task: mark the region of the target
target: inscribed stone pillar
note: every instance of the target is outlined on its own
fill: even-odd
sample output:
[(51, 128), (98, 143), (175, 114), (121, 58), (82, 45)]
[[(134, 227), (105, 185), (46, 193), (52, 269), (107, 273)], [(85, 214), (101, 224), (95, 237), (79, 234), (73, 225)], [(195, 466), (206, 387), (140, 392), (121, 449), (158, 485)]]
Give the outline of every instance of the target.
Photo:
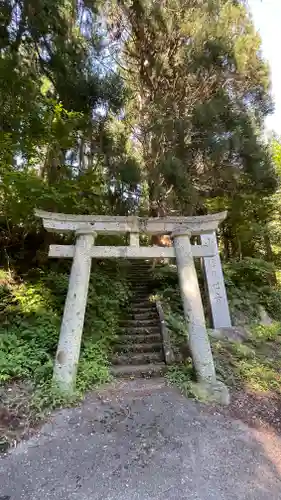
[(91, 250), (94, 242), (95, 234), (94, 230), (81, 228), (76, 233), (76, 242), (67, 295), (64, 310), (54, 369), (54, 379), (61, 390), (69, 393), (73, 391), (75, 384), (76, 375), (80, 352), (81, 341), (86, 307), (91, 265)]
[(193, 258), (189, 232), (180, 228), (179, 230), (174, 232), (173, 237), (181, 292), (183, 303), (185, 318), (188, 325), (189, 339), (189, 343), (195, 370), (199, 381), (213, 382), (216, 380), (214, 364), (209, 340), (206, 328), (202, 301), (195, 267)]
[(227, 328), (231, 327), (231, 321), (228, 303), (225, 286), (221, 262), (217, 242), (216, 234), (215, 232), (201, 235), (201, 245), (211, 245), (215, 250), (215, 255), (212, 257), (205, 257), (203, 258), (205, 274), (207, 285), (212, 317), (213, 328), (217, 329), (226, 327)]

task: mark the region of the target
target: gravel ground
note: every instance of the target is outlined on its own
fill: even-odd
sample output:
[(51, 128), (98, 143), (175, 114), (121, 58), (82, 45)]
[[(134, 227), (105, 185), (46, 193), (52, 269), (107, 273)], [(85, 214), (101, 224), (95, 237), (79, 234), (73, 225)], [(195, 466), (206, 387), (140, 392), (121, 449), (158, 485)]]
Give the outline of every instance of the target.
[(233, 391), (231, 395), (231, 404), (227, 407), (222, 407), (210, 406), (209, 409), (212, 413), (215, 411), (220, 414), (233, 419), (237, 419), (241, 420), (249, 426), (261, 430), (266, 430), (281, 436), (281, 397), (277, 393), (269, 392), (256, 392), (244, 389), (239, 391)]
[(281, 439), (271, 425), (259, 429), (250, 427), (237, 418), (244, 411), (241, 407), (237, 415), (230, 413), (235, 410), (231, 407), (226, 410), (207, 406), (188, 400), (173, 389), (166, 386), (163, 380), (120, 382), (89, 395), (81, 407), (57, 411), (39, 433), (13, 450), (0, 460), (0, 500), (161, 500), (281, 500)]

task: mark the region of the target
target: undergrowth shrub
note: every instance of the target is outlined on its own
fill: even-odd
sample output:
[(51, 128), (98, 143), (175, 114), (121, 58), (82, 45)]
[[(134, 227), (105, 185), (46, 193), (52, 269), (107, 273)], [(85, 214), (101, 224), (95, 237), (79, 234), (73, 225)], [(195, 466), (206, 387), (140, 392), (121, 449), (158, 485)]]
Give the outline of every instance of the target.
[(35, 382), (42, 377), (49, 377), (52, 370), (52, 357), (55, 351), (60, 321), (58, 313), (51, 307), (49, 291), (44, 288), (43, 283), (39, 281), (36, 285), (15, 280), (10, 278), (4, 285), (0, 283), (0, 294), (2, 298), (0, 312), (0, 381), (5, 382), (12, 379), (25, 378), (32, 378)]
[(192, 382), (195, 382), (196, 378), (192, 364), (191, 359), (190, 359), (178, 365), (170, 366), (168, 369), (166, 376), (167, 380), (172, 384), (176, 386), (188, 397), (195, 397), (192, 388)]
[[(244, 344), (225, 341), (211, 340), (217, 376), (228, 385), (237, 389), (246, 387), (252, 390), (280, 392), (280, 370), (279, 353), (281, 346), (281, 326), (279, 322), (281, 318), (281, 291), (278, 285), (272, 285), (272, 275), (274, 271), (274, 266), (267, 262), (257, 259), (248, 258), (241, 261), (232, 261), (224, 264), (224, 275), (230, 307), (233, 316), (242, 312), (245, 321), (250, 324), (251, 336)], [(180, 345), (187, 345), (188, 333), (182, 311), (176, 269), (167, 267), (155, 269), (155, 287), (154, 292), (164, 308), (165, 318), (170, 331), (172, 346), (176, 353)], [(194, 378), (191, 358), (187, 356), (185, 361), (169, 368), (167, 375), (168, 380), (179, 387), (187, 396), (192, 396), (192, 382)], [(260, 306), (263, 306), (273, 319), (278, 320), (269, 325), (259, 325)]]
[[(6, 383), (19, 379), (28, 379), (34, 384), (37, 401), (50, 403), (50, 392), (54, 358), (57, 346), (59, 331), (68, 284), (69, 273), (49, 270), (33, 270), (20, 279), (2, 271), (0, 277), (0, 382)], [(107, 265), (94, 264), (91, 276), (79, 367), (77, 378), (77, 391), (84, 391), (95, 384), (109, 380), (108, 359), (111, 344), (116, 334), (121, 310), (125, 305), (129, 295), (129, 291), (124, 273), (118, 263), (111, 262)], [(54, 389), (53, 399), (58, 402), (60, 398)]]
[[(261, 259), (247, 258), (239, 261), (233, 260), (224, 264), (223, 269), (228, 298), (231, 312), (234, 319), (240, 315), (249, 323), (254, 322), (258, 322), (259, 318), (260, 306), (263, 306), (272, 318), (278, 321), (281, 320), (281, 286), (272, 284), (272, 277), (275, 271), (274, 265)], [(178, 282), (177, 266), (173, 265), (171, 266), (157, 266), (154, 272), (154, 292), (162, 302), (164, 307), (174, 314), (178, 314), (182, 317), (182, 304)], [(203, 276), (200, 268), (197, 265), (197, 271), (207, 323), (208, 323), (207, 312), (209, 310), (205, 294), (205, 288), (203, 284)]]
[[(281, 324), (276, 322), (271, 325), (254, 325), (251, 329), (251, 337), (244, 343), (231, 342), (224, 340), (219, 340), (211, 339), (212, 349), (215, 365), (217, 377), (229, 387), (235, 390), (247, 390), (261, 392), (273, 392), (280, 395), (281, 391), (281, 383), (279, 354), (281, 346)], [(167, 379), (189, 397), (195, 398), (193, 387), (193, 383), (196, 379), (191, 358), (188, 358), (185, 362), (169, 367), (167, 374)]]
[(179, 286), (178, 283), (178, 276), (177, 269), (176, 265), (166, 265), (164, 266), (158, 266), (154, 269), (153, 274), (153, 291), (159, 298), (163, 304), (167, 308), (175, 313), (177, 312), (182, 314), (182, 305)]
[(280, 394), (280, 371), (279, 352), (281, 345), (281, 324), (276, 322), (271, 325), (256, 325), (251, 327), (251, 336), (248, 341), (242, 344), (238, 343), (223, 341), (213, 341), (212, 346), (217, 376), (229, 386), (237, 389), (244, 388), (256, 391), (274, 391)]
[(281, 320), (281, 287), (272, 285), (272, 277), (275, 271), (274, 265), (261, 259), (248, 258), (238, 261), (230, 261), (224, 265), (224, 275), (229, 303), (232, 314), (234, 317), (240, 313), (244, 314), (249, 323), (259, 321), (259, 306), (263, 306), (272, 318), (278, 321)]

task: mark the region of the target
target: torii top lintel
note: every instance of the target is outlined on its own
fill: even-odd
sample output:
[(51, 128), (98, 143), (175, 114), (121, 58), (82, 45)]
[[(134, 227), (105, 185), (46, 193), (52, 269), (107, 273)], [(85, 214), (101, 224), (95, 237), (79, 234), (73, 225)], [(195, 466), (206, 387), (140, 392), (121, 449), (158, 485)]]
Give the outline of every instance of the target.
[(197, 235), (206, 233), (210, 233), (217, 230), (218, 226), (227, 216), (227, 211), (223, 212), (201, 216), (176, 217), (143, 218), (135, 216), (117, 216), (95, 215), (76, 215), (42, 211), (43, 210), (35, 210), (35, 216), (42, 218), (44, 227), (47, 231), (60, 233), (64, 233), (74, 231), (91, 229), (99, 233), (135, 233), (158, 234), (170, 234), (180, 228), (185, 228), (193, 235)]

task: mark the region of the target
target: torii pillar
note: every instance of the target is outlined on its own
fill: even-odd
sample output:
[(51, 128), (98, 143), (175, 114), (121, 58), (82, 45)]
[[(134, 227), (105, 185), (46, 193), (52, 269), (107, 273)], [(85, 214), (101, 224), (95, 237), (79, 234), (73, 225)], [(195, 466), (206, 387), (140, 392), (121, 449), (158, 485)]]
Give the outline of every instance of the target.
[(206, 327), (203, 307), (196, 270), (192, 253), (192, 249), (190, 241), (191, 231), (186, 228), (180, 228), (172, 234), (176, 257), (180, 287), (185, 317), (188, 327), (190, 349), (196, 374), (199, 381), (207, 381), (212, 382), (216, 380), (215, 368), (209, 340)]
[(92, 259), (91, 252), (96, 234), (96, 232), (88, 227), (84, 229), (81, 228), (76, 231), (76, 242), (69, 283), (61, 327), (54, 368), (54, 382), (65, 392), (71, 392), (74, 388), (79, 358), (87, 299)]
[(189, 345), (198, 384), (192, 384), (194, 393), (201, 399), (213, 400), (223, 404), (229, 404), (230, 399), (228, 390), (224, 383), (217, 380), (211, 347), (206, 327), (203, 307), (199, 285), (192, 252), (192, 247), (190, 242), (191, 230), (187, 227), (181, 226), (172, 233), (178, 272), (181, 293), (185, 318), (188, 328)]

